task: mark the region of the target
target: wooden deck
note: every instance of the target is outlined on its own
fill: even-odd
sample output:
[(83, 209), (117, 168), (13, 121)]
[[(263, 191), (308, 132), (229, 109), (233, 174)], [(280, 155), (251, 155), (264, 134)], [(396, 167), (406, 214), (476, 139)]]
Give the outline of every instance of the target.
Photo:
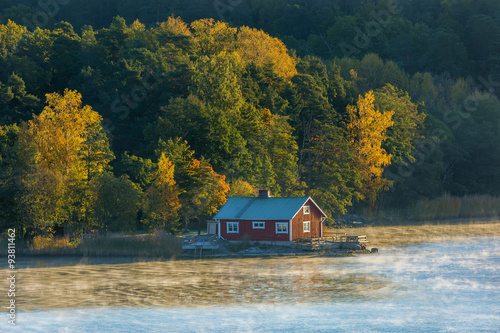
[(365, 249), (368, 242), (365, 235), (348, 235), (345, 233), (336, 233), (329, 236), (318, 238), (300, 238), (294, 241), (293, 244), (296, 247), (302, 250), (316, 251), (319, 250), (342, 249), (355, 249), (359, 247), (359, 249)]

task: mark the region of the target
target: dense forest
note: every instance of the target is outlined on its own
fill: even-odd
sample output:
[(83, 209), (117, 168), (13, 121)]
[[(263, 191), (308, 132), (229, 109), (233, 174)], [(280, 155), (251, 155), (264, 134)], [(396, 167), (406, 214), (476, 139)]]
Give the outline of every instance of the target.
[(257, 188), (270, 189), (274, 196), (311, 195), (332, 219), (365, 206), (373, 210), (406, 207), (422, 199), (432, 199), (446, 193), (452, 195), (481, 194), (500, 195), (500, 10), (500, 4), (493, 0), (354, 1), (230, 0), (200, 1), (157, 0), (113, 1), (29, 0), (13, 2), (0, 0), (0, 231), (15, 226), (24, 231), (47, 232), (56, 224), (70, 226), (80, 233), (94, 228), (110, 231), (162, 228), (174, 232), (211, 217), (230, 195), (254, 195)]

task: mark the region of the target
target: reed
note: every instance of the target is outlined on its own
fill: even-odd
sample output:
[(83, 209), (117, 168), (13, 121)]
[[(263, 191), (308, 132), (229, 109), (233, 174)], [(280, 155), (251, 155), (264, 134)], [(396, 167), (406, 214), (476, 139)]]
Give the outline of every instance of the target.
[(27, 254), (34, 255), (64, 255), (108, 257), (117, 256), (152, 257), (171, 257), (180, 254), (182, 251), (181, 247), (182, 243), (181, 239), (173, 235), (163, 232), (156, 232), (152, 234), (142, 235), (113, 235), (105, 236), (85, 237), (80, 240), (71, 242), (68, 237), (64, 238), (54, 238), (46, 236), (38, 236), (34, 238), (29, 247)]
[(329, 229), (325, 230), (324, 235), (326, 236), (331, 233), (345, 232), (349, 235), (366, 235), (369, 242), (367, 247), (372, 247), (402, 245), (411, 245), (425, 243), (446, 241), (455, 238), (487, 236), (500, 236), (500, 221), (494, 221), (496, 222), (457, 224), (430, 224), (418, 225), (396, 226), (374, 226), (358, 228), (338, 229)]
[(494, 220), (500, 218), (500, 197), (496, 197), (488, 195), (468, 195), (460, 197), (445, 194), (440, 197), (433, 199), (425, 199), (417, 202), (407, 209), (395, 210), (383, 210), (379, 211), (375, 214), (366, 209), (361, 214), (369, 221), (379, 221), (383, 224), (399, 224), (403, 221), (430, 221), (460, 219), (467, 219), (470, 221), (477, 219), (487, 219)]

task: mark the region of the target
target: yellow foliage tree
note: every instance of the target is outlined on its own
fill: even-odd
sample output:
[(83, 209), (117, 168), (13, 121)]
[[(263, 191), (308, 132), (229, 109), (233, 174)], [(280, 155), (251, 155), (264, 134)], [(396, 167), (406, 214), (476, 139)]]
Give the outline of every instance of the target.
[[(85, 160), (81, 159), (81, 152), (88, 149), (89, 140), (92, 134), (102, 130), (101, 123), (102, 117), (88, 105), (82, 105), (81, 96), (77, 91), (73, 91), (66, 89), (63, 96), (57, 93), (46, 94), (47, 105), (40, 115), (34, 117), (34, 119), (28, 122), (28, 127), (32, 142), (36, 147), (38, 154), (38, 164), (52, 170), (56, 170), (66, 176), (73, 172), (80, 172), (82, 177), (87, 177), (87, 167), (85, 164)], [(101, 163), (106, 164), (113, 158), (110, 156), (105, 156)]]
[(214, 55), (224, 51), (228, 51), (234, 48), (235, 35), (238, 29), (229, 27), (227, 23), (211, 19), (202, 19), (192, 22), (190, 26), (194, 31), (195, 39), (199, 45), (204, 55)]
[(241, 179), (237, 179), (231, 183), (231, 184), (229, 195), (230, 196), (253, 197), (255, 197), (257, 193), (256, 189), (249, 183), (248, 182)]
[(374, 109), (374, 96), (373, 91), (369, 91), (364, 97), (360, 95), (356, 106), (348, 105), (347, 110), (349, 118), (347, 129), (350, 140), (355, 152), (356, 160), (356, 166), (360, 171), (362, 179), (362, 188), (359, 189), (358, 199), (365, 199), (374, 204), (378, 192), (382, 190), (387, 189), (390, 185), (390, 181), (381, 177), (385, 167), (391, 164), (391, 155), (382, 148), (382, 144), (387, 138), (386, 133), (387, 129), (393, 125), (392, 117), (394, 114), (393, 110), (382, 113)]
[(162, 22), (158, 24), (159, 28), (162, 30), (168, 30), (172, 32), (177, 35), (186, 36), (191, 36), (192, 34), (188, 26), (180, 17), (176, 17), (172, 15), (173, 16), (170, 16), (166, 22)]
[(53, 222), (63, 222), (73, 218), (80, 219), (84, 216), (91, 198), (87, 190), (89, 178), (97, 173), (103, 172), (114, 156), (109, 149), (109, 143), (101, 125), (102, 117), (89, 106), (82, 105), (81, 96), (78, 92), (66, 89), (63, 95), (56, 93), (46, 95), (47, 105), (41, 113), (23, 125), (19, 138), (21, 155), (24, 163), (22, 180), (23, 186), (23, 193), (21, 201), (25, 207), (25, 217), (41, 227)]
[(152, 183), (146, 193), (146, 200), (144, 206), (144, 212), (149, 223), (152, 228), (156, 228), (161, 226), (165, 229), (175, 230), (178, 223), (177, 215), (181, 205), (179, 197), (179, 190), (174, 178), (175, 166), (163, 152), (159, 158), (157, 170), (154, 172)]
[(6, 25), (0, 25), (0, 56), (5, 57), (8, 52), (14, 51), (17, 46), (18, 42), (23, 38), (23, 34), (27, 32), (27, 28), (23, 26), (19, 25), (9, 19)]
[(272, 37), (263, 31), (243, 26), (238, 31), (236, 46), (237, 50), (247, 62), (253, 62), (259, 66), (262, 66), (270, 64), (275, 74), (286, 79), (290, 79), (297, 73), (295, 60), (287, 53), (287, 49), (285, 45), (281, 40)]

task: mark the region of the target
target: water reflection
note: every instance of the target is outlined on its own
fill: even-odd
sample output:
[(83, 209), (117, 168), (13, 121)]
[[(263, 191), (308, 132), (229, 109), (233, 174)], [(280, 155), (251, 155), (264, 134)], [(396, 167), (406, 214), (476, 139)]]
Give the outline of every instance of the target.
[(396, 292), (399, 287), (382, 277), (363, 272), (352, 258), (283, 257), (268, 259), (257, 258), (245, 259), (199, 260), (156, 262), (145, 262), (120, 264), (84, 265), (57, 267), (29, 268), (18, 270), (19, 292), (18, 297), (19, 307), (26, 311), (57, 308), (126, 307), (163, 306), (161, 307), (265, 303), (326, 303), (338, 301), (351, 301), (379, 299)]

